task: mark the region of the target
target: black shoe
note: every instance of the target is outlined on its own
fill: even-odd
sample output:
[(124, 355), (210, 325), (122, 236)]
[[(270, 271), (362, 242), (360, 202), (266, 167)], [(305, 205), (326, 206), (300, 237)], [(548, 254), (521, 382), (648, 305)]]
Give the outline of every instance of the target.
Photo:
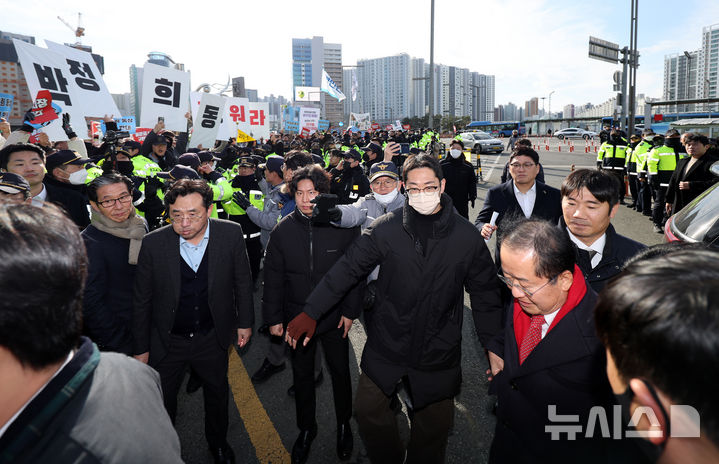
[(656, 233), (660, 233), (660, 234), (664, 232), (661, 226), (654, 224), (653, 229), (654, 232)]
[(215, 464), (235, 464), (235, 456), (233, 451), (229, 444), (225, 443), (222, 447), (216, 448), (210, 450), (212, 455), (214, 459)]
[(293, 446), (291, 454), (291, 460), (292, 464), (304, 464), (307, 460), (310, 450), (312, 442), (317, 434), (317, 427), (315, 426), (309, 430), (301, 431)]
[(337, 454), (340, 460), (344, 461), (349, 459), (351, 457), (353, 448), (353, 437), (351, 429), (349, 422), (339, 425), (337, 431)]
[(634, 208), (636, 208), (636, 203), (629, 203), (627, 204), (626, 205), (626, 206), (633, 209)]
[[(315, 387), (319, 386), (322, 383), (323, 379), (323, 372), (321, 369), (320, 372), (316, 378), (315, 381)], [(294, 384), (287, 390), (287, 394), (292, 397), (296, 396), (295, 395), (295, 388)]]
[(190, 370), (190, 376), (187, 383), (186, 387), (186, 391), (189, 395), (195, 392), (202, 386), (202, 381), (193, 370)]
[(285, 363), (278, 365), (273, 365), (269, 360), (265, 358), (261, 367), (252, 375), (251, 380), (256, 383), (260, 383), (265, 381), (275, 374), (285, 369)]

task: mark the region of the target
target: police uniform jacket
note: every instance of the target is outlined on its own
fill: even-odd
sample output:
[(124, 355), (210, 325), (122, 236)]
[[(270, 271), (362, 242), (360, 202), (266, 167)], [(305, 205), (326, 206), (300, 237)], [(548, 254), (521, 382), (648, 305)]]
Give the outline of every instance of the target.
[[(342, 256), (359, 234), (359, 228), (339, 228), (329, 224), (316, 224), (296, 209), (280, 221), (270, 234), (265, 256), (264, 269), (263, 312), (264, 322), (269, 325), (287, 323), (300, 313), (308, 296), (322, 278)], [(318, 317), (317, 334), (337, 328), (341, 315), (354, 320), (360, 313), (364, 287), (361, 283), (354, 286), (321, 317)], [(332, 272), (346, 272), (340, 269)]]
[(374, 193), (370, 193), (351, 205), (337, 205), (343, 215), (339, 224), (340, 227), (350, 227), (361, 226), (363, 230), (370, 226), (375, 219), (387, 213), (400, 208), (405, 204), (405, 195), (398, 193), (394, 200), (387, 205), (380, 204), (375, 198)]
[(338, 170), (336, 168), (331, 171), (332, 178), (331, 187), (331, 193), (335, 194), (339, 197), (338, 204), (350, 204), (355, 202), (361, 197), (370, 193), (369, 179), (365, 175), (362, 166), (359, 165), (354, 168)]
[(457, 395), (461, 381), (461, 340), (465, 289), (470, 295), (476, 330), (483, 344), (499, 332), (501, 317), (499, 282), (488, 250), (479, 232), (455, 211), (449, 196), (442, 194), (440, 218), (434, 222), (424, 250), (417, 234), (418, 213), (405, 202), (404, 207), (381, 216), (360, 236), (335, 266), (323, 279), (308, 298), (304, 311), (312, 318), (318, 319), (379, 264), (380, 270), (376, 285), (376, 297), (361, 364), (362, 371), (389, 397), (395, 389), (398, 381), (406, 375), (409, 379), (414, 407), (418, 408)]

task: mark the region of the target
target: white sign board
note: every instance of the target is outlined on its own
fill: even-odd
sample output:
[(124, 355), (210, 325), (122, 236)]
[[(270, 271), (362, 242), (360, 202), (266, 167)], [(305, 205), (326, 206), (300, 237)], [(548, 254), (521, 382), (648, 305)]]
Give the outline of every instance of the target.
[[(39, 90), (49, 90), (53, 102), (59, 105), (64, 113), (70, 114), (71, 124), (80, 138), (88, 138), (85, 120), (85, 115), (81, 109), (84, 105), (78, 87), (72, 78), (65, 58), (56, 52), (32, 45), (16, 39), (12, 39), (32, 98), (35, 99)], [(62, 118), (59, 118), (40, 130), (48, 134), (51, 141), (68, 140), (62, 128)]]
[(147, 63), (144, 67), (142, 90), (141, 115), (140, 127), (154, 127), (157, 123), (159, 117), (164, 117), (166, 129), (183, 132), (187, 130), (187, 123), (184, 115), (187, 111), (190, 91), (190, 73), (162, 66)]
[(249, 135), (250, 131), (249, 112), (249, 101), (247, 98), (235, 97), (228, 97), (226, 101), (223, 118), (218, 137), (221, 141), (231, 138), (236, 138), (239, 130)]
[(270, 118), (269, 111), (269, 102), (250, 102), (248, 114), (249, 130), (247, 133), (256, 139), (264, 138), (265, 139), (269, 138), (270, 134), (269, 125)]
[(299, 86), (295, 88), (294, 101), (310, 101), (319, 102), (321, 99), (321, 91), (319, 87), (313, 87)]
[(191, 148), (198, 148), (201, 144), (204, 149), (212, 149), (217, 138), (221, 120), (223, 114), (225, 103), (225, 99), (221, 96), (207, 93), (203, 93), (197, 115), (193, 120), (193, 131), (188, 146)]
[[(73, 82), (77, 87), (77, 94), (81, 97), (78, 106), (86, 117), (96, 117), (101, 118), (107, 115), (117, 118), (121, 116), (120, 112), (108, 89), (96, 64), (90, 53), (46, 40), (48, 49), (62, 55), (66, 61), (68, 70)], [(80, 121), (70, 120), (77, 126)]]
[(301, 107), (299, 117), (299, 130), (301, 131), (305, 128), (309, 129), (310, 133), (317, 131), (320, 117), (320, 108)]

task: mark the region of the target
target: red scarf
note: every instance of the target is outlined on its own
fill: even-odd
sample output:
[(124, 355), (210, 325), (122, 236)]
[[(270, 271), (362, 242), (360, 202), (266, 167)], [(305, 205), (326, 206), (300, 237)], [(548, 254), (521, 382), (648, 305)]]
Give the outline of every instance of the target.
[[(558, 312), (549, 328), (547, 333), (552, 330), (564, 316), (577, 306), (586, 293), (587, 287), (583, 273), (575, 263), (573, 278), (573, 282), (568, 293), (567, 299)], [(518, 350), (524, 337), (530, 326), (531, 316), (524, 311), (515, 297), (514, 302), (513, 324), (514, 322), (514, 332)]]

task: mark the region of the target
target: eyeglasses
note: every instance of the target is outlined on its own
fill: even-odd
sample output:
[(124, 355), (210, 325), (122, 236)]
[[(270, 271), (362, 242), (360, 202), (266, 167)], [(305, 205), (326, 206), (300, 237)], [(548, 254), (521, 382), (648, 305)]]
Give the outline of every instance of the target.
[(383, 180), (376, 180), (370, 183), (372, 184), (370, 185), (376, 188), (383, 188), (381, 187), (388, 188), (395, 187), (397, 182), (397, 180), (393, 179), (387, 179)]
[(420, 193), (432, 193), (436, 192), (439, 188), (439, 186), (429, 186), (421, 189), (419, 188), (406, 188), (407, 192), (411, 195), (416, 195)]
[(104, 208), (110, 208), (114, 206), (118, 201), (122, 204), (126, 204), (132, 201), (132, 194), (126, 194), (114, 199), (110, 199), (97, 202)]
[(527, 289), (518, 283), (514, 282), (514, 280), (500, 274), (497, 274), (497, 277), (505, 284), (510, 288), (515, 287), (522, 291), (530, 300), (533, 296), (546, 286), (551, 283), (555, 281), (558, 276), (555, 276), (549, 280), (544, 284), (535, 290), (531, 291)]
[(185, 220), (187, 220), (191, 223), (194, 223), (204, 218), (204, 214), (192, 212), (193, 213), (183, 214), (175, 213), (170, 216), (170, 220), (174, 223), (180, 223)]
[(531, 169), (534, 165), (535, 167), (535, 163), (526, 163), (522, 164), (518, 163), (511, 163), (510, 166), (511, 167), (515, 169), (517, 169), (522, 168), (526, 170)]

